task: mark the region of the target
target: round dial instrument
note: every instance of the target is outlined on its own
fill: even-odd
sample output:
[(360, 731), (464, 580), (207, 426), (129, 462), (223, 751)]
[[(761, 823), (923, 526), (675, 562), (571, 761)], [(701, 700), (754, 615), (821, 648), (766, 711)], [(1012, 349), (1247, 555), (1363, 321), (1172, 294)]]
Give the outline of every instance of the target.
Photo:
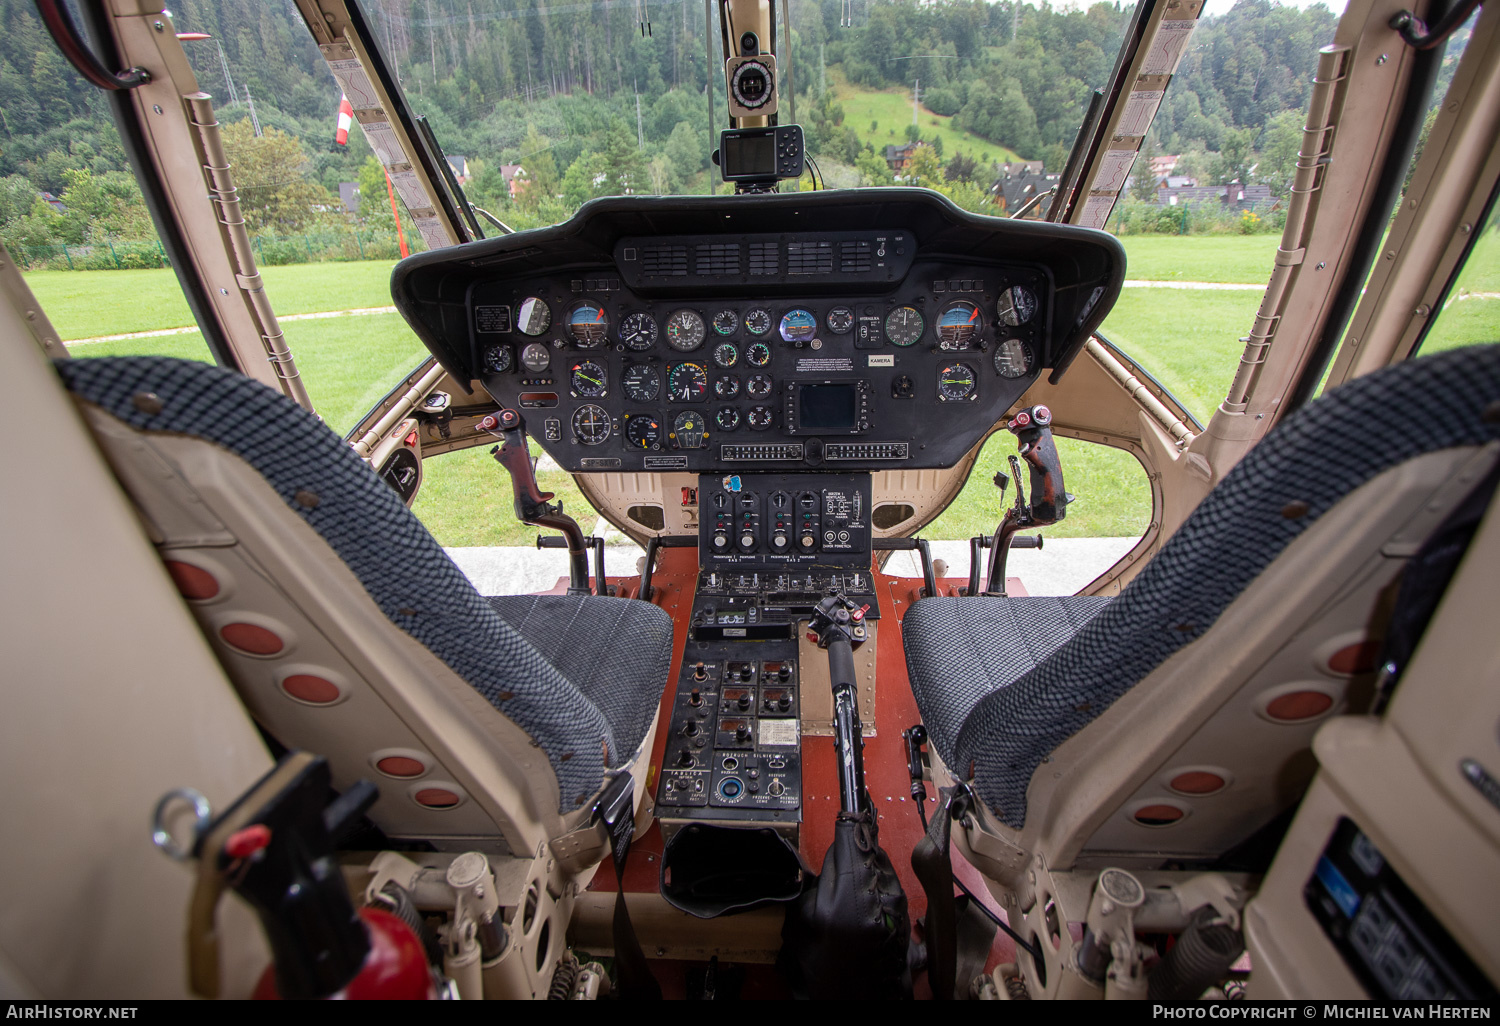
[(721, 407), (716, 413), (715, 420), (718, 427), (725, 431), (732, 431), (739, 426), (741, 417), (738, 409), (734, 407)]
[(891, 311), (885, 319), (884, 328), (886, 336), (894, 345), (905, 347), (912, 345), (920, 339), (924, 328), (924, 321), (920, 312), (911, 306), (901, 306)]
[(723, 369), (732, 368), (739, 360), (739, 351), (734, 344), (726, 342), (714, 347), (713, 358), (716, 365)]
[(772, 355), (770, 347), (764, 343), (754, 343), (746, 349), (746, 359), (752, 366), (763, 367), (770, 362)]
[(969, 349), (977, 337), (982, 324), (979, 309), (973, 302), (959, 301), (948, 306), (938, 318), (936, 328), (940, 348), (948, 350), (962, 350)]
[(795, 308), (784, 314), (780, 321), (779, 332), (784, 341), (798, 341), (812, 338), (816, 333), (818, 322), (816, 318), (810, 311), (800, 308)]
[(847, 334), (852, 328), (855, 321), (855, 315), (852, 309), (846, 306), (838, 306), (829, 311), (825, 319), (826, 326), (831, 333), (838, 335)]
[(772, 411), (767, 406), (755, 406), (748, 412), (747, 419), (749, 427), (753, 430), (762, 431), (770, 428), (773, 421)]
[(1015, 337), (1000, 341), (993, 355), (994, 368), (1002, 377), (1013, 379), (1025, 376), (1032, 368), (1033, 356), (1029, 346)]
[(632, 400), (638, 402), (650, 402), (656, 399), (660, 391), (661, 381), (656, 367), (650, 364), (636, 364), (627, 368), (622, 377), (622, 386), (627, 396)]
[(740, 383), (738, 377), (733, 375), (720, 376), (715, 382), (714, 387), (715, 394), (722, 399), (732, 399), (740, 393)]
[(706, 398), (708, 387), (707, 369), (701, 364), (693, 363), (673, 364), (669, 369), (667, 380), (667, 396), (670, 401), (679, 403), (700, 402)]
[(521, 361), (526, 370), (536, 374), (546, 371), (550, 365), (550, 352), (544, 344), (532, 342), (526, 345), (521, 354)]
[(622, 319), (619, 329), (620, 340), (630, 349), (640, 351), (650, 349), (656, 342), (658, 335), (658, 325), (651, 315), (643, 312), (637, 312), (629, 315)]
[(505, 373), (511, 370), (514, 360), (511, 348), (507, 345), (494, 345), (486, 349), (484, 361), (486, 370), (495, 373)]
[(948, 401), (958, 401), (970, 398), (975, 394), (976, 384), (975, 372), (969, 365), (961, 363), (943, 365), (938, 374), (938, 392), (941, 399)]
[(763, 336), (771, 329), (772, 323), (771, 315), (766, 309), (756, 308), (746, 312), (744, 323), (747, 331), (756, 336)]
[(567, 316), (567, 333), (580, 348), (593, 348), (603, 344), (607, 339), (609, 321), (607, 315), (600, 305), (589, 301), (585, 301), (572, 306)]
[(694, 350), (703, 344), (706, 333), (706, 328), (702, 317), (695, 311), (688, 309), (680, 309), (672, 314), (666, 322), (665, 331), (668, 345), (675, 349), (685, 352)]
[(997, 315), (1001, 323), (1008, 326), (1018, 326), (1029, 322), (1036, 313), (1038, 303), (1036, 295), (1029, 287), (1017, 285), (1004, 290), (997, 301)]
[(576, 410), (572, 418), (572, 426), (575, 439), (585, 445), (598, 445), (607, 441), (611, 433), (611, 422), (609, 414), (600, 406), (592, 404), (585, 404)]
[(738, 316), (736, 311), (731, 309), (724, 309), (713, 314), (712, 325), (716, 333), (726, 337), (734, 334), (738, 326)]
[(607, 391), (607, 378), (605, 370), (596, 362), (589, 360), (574, 364), (571, 369), (570, 385), (576, 395), (594, 398), (604, 396)]
[(528, 297), (522, 301), (517, 311), (517, 328), (526, 335), (538, 336), (547, 331), (551, 324), (551, 312), (546, 302), (537, 297)]
[(660, 439), (660, 424), (654, 416), (642, 414), (627, 417), (625, 425), (625, 433), (628, 444), (633, 448), (648, 449), (658, 447)]
[(763, 398), (771, 394), (773, 387), (772, 379), (765, 375), (757, 374), (751, 376), (746, 387), (747, 394), (753, 398)]
[(707, 441), (706, 423), (702, 414), (696, 411), (684, 411), (677, 414), (673, 422), (672, 431), (674, 446), (680, 449), (699, 449), (704, 447)]

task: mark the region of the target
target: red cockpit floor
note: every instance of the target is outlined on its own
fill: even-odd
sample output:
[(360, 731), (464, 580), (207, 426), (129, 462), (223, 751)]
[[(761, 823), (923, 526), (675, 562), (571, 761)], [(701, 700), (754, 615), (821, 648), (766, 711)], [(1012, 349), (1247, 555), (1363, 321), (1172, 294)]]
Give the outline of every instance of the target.
[[(867, 738), (864, 756), (867, 788), (879, 814), (881, 844), (891, 858), (905, 889), (913, 922), (926, 913), (926, 897), (912, 870), (909, 855), (924, 833), (916, 806), (911, 797), (902, 730), (920, 721), (907, 676), (900, 626), (907, 608), (915, 600), (920, 581), (876, 573), (883, 614), (878, 634), (875, 735)], [(807, 866), (819, 871), (831, 841), (839, 800), (833, 741), (828, 737), (802, 737), (804, 801), (800, 849)], [(672, 616), (675, 624), (674, 653), (669, 681), (675, 682), (679, 673), (698, 570), (695, 549), (661, 549), (653, 581), (654, 601)], [(662, 841), (659, 827), (654, 824), (630, 848), (625, 883), (628, 892), (657, 892)], [(663, 755), (673, 692), (670, 686), (663, 696), (649, 786), (653, 789)], [(1000, 911), (975, 869), (961, 859), (954, 859), (954, 873), (993, 910)], [(987, 967), (1015, 960), (1014, 943), (998, 932)], [(613, 873), (598, 873), (590, 889), (613, 890)], [(639, 582), (634, 578), (609, 578), (610, 583), (622, 586), (625, 594), (634, 594)], [(949, 577), (939, 582), (939, 592), (951, 594), (967, 580)], [(1007, 589), (1012, 596), (1026, 594), (1018, 579), (1010, 578)], [(929, 783), (927, 813), (933, 813), (935, 792)], [(918, 979), (918, 996), (926, 996), (926, 979)]]

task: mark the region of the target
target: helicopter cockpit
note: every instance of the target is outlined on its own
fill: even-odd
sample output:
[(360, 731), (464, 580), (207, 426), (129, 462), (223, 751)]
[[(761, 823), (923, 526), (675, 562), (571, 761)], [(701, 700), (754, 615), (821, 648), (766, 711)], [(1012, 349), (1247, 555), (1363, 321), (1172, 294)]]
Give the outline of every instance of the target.
[[(341, 438), (316, 414), (258, 272), (213, 110), (160, 3), (83, 0), (83, 32), (60, 1), (36, 2), (63, 55), (106, 93), (159, 233), (216, 364), (146, 355), (71, 358), (10, 256), (0, 256), (2, 359), (24, 424), (47, 424), (13, 463), (5, 640), (18, 672), (4, 699), (16, 789), (0, 863), (13, 914), (0, 920), (0, 993), (7, 997), (778, 998), (1494, 1001), (1500, 974), (1500, 800), (1493, 563), (1500, 555), (1500, 353), (1494, 345), (1422, 346), (1497, 224), (1500, 12), (1462, 3), (1352, 0), (1317, 67), (1274, 266), (1229, 390), (1206, 425), (1101, 330), (1127, 283), (1126, 249), (1107, 228), (1203, 3), (1141, 0), (1055, 182), (1010, 217), (974, 212), (927, 188), (784, 189), (816, 172), (791, 105), (791, 10), (770, 0), (718, 0), (705, 33), (724, 102), (712, 158), (726, 194), (596, 197), (559, 223), (513, 231), (469, 200), (356, 0), (294, 2), (333, 75), (427, 248), (394, 265), (390, 298), (428, 355)], [(494, 457), (482, 502), (566, 557), (566, 573), (534, 595), (479, 590), (414, 512), (428, 460), (467, 449)], [(1126, 453), (1146, 474), (1148, 526), (1076, 593), (1031, 595), (1009, 559), (1090, 499), (1068, 467), (1074, 440)], [(921, 536), (999, 450), (998, 505), (956, 575)], [(1445, 97), (1422, 129), (1444, 38), (1462, 23), (1471, 33)], [(600, 518), (588, 533), (538, 477), (550, 462)], [(606, 566), (606, 531), (642, 546), (636, 567)], [(85, 920), (98, 934), (84, 950), (68, 940)]]

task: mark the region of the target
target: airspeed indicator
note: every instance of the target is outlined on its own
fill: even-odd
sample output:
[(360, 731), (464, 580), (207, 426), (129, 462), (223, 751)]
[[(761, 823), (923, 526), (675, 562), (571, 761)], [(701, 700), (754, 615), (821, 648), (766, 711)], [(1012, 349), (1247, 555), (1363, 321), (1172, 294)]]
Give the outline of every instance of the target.
[(904, 347), (913, 345), (920, 339), (924, 328), (924, 321), (920, 312), (911, 306), (901, 306), (891, 311), (886, 317), (884, 327), (887, 338), (895, 345)]

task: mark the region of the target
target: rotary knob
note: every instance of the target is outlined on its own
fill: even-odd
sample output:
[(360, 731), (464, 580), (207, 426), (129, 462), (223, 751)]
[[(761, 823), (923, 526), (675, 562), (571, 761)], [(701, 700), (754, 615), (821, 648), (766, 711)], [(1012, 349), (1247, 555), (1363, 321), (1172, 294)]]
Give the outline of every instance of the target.
[(810, 534), (805, 534), (801, 536), (800, 543), (803, 549), (811, 549), (816, 545), (816, 540), (814, 536)]
[(728, 542), (727, 536), (721, 532), (722, 533), (716, 533), (713, 537), (713, 545), (716, 547), (721, 548), (726, 546)]
[(777, 709), (782, 712), (790, 711), (791, 701), (790, 697), (783, 695), (777, 702)]
[(742, 724), (736, 728), (735, 735), (736, 739), (740, 741), (745, 741), (749, 739), (751, 734), (750, 728), (746, 725)]
[(677, 761), (678, 765), (682, 767), (693, 767), (695, 759), (691, 751), (684, 750), (679, 753)]
[(788, 681), (792, 673), (787, 665), (782, 665), (779, 669), (777, 673), (778, 678), (782, 681)]
[(691, 720), (686, 723), (683, 730), (683, 734), (688, 737), (694, 737), (698, 735), (700, 728), (696, 721)]
[(750, 694), (746, 693), (740, 695), (737, 704), (739, 709), (743, 711), (749, 709), (751, 704), (751, 699)]
[(787, 536), (781, 533), (777, 533), (772, 536), (771, 543), (771, 547), (775, 550), (780, 551), (785, 549), (788, 544)]
[(755, 541), (754, 534), (747, 532), (740, 537), (739, 543), (742, 548), (748, 549), (753, 548)]

